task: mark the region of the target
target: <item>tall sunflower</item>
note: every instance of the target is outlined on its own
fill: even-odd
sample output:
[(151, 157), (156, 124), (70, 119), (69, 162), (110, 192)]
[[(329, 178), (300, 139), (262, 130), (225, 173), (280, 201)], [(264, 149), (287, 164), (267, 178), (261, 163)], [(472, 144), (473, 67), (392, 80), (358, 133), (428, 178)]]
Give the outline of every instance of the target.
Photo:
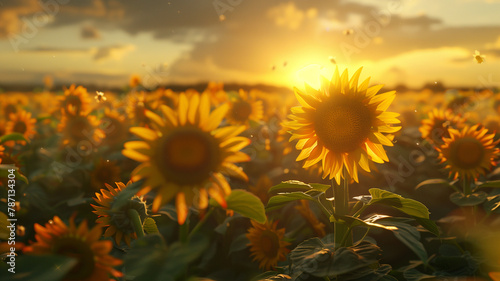
[(249, 94), (240, 88), (238, 98), (233, 99), (229, 102), (230, 106), (226, 116), (227, 120), (230, 124), (239, 125), (247, 125), (248, 127), (250, 121), (258, 122), (263, 119), (263, 108), (262, 101), (258, 99), (252, 94)]
[(428, 115), (428, 119), (424, 119), (419, 129), (422, 135), (422, 138), (431, 140), (436, 144), (443, 144), (442, 138), (449, 138), (448, 128), (461, 129), (465, 124), (465, 119), (458, 115), (453, 114), (452, 110), (441, 110), (434, 108)]
[(263, 224), (258, 223), (254, 221), (251, 221), (252, 227), (247, 232), (246, 236), (250, 242), (247, 246), (251, 246), (250, 251), (254, 261), (259, 261), (259, 268), (268, 270), (277, 265), (278, 261), (284, 261), (289, 251), (286, 247), (291, 244), (284, 240), (285, 228), (277, 229), (277, 222), (268, 221)]
[[(95, 222), (103, 224), (107, 228), (104, 234), (105, 237), (109, 237), (114, 236), (116, 244), (119, 246), (123, 238), (126, 244), (130, 246), (131, 239), (137, 239), (137, 236), (134, 230), (132, 221), (129, 218), (127, 212), (130, 208), (137, 210), (142, 221), (144, 221), (147, 216), (147, 208), (146, 204), (141, 197), (134, 196), (128, 200), (128, 201), (124, 206), (117, 210), (112, 210), (115, 197), (127, 186), (121, 182), (116, 182), (117, 189), (108, 184), (104, 184), (108, 189), (101, 189), (100, 192), (96, 192), (95, 194), (97, 198), (92, 198), (99, 204), (97, 205), (90, 204), (96, 210), (92, 212), (100, 217)], [(131, 184), (130, 180), (127, 185)]]
[(460, 131), (453, 129), (449, 129), (450, 138), (445, 138), (444, 143), (437, 149), (442, 163), (446, 163), (446, 168), (450, 170), (450, 175), (456, 179), (459, 177), (469, 179), (477, 179), (479, 175), (483, 175), (492, 168), (491, 167), (496, 165), (494, 160), (498, 157), (499, 149), (495, 147), (500, 141), (500, 140), (494, 140), (495, 133), (489, 133), (486, 128), (479, 129), (479, 124), (469, 127), (465, 127)]
[(148, 110), (146, 114), (151, 121), (152, 129), (141, 127), (130, 128), (131, 132), (143, 139), (143, 141), (133, 141), (125, 143), (123, 155), (142, 163), (133, 172), (133, 181), (145, 178), (145, 184), (137, 195), (142, 195), (152, 190), (157, 190), (157, 195), (153, 202), (153, 212), (157, 211), (161, 205), (175, 198), (179, 224), (184, 224), (187, 216), (189, 206), (194, 205), (201, 209), (206, 209), (208, 202), (207, 193), (225, 207), (226, 203), (224, 197), (230, 193), (231, 189), (223, 174), (239, 177), (248, 181), (246, 174), (238, 167), (234, 163), (249, 161), (249, 156), (239, 151), (250, 143), (249, 138), (237, 136), (245, 130), (245, 126), (232, 126), (217, 128), (227, 112), (228, 106), (224, 104), (210, 113), (210, 102), (208, 94), (192, 94), (189, 99), (186, 94), (180, 94), (178, 107), (176, 111), (169, 107), (161, 105), (164, 119)]
[[(87, 141), (91, 141), (94, 143), (99, 143), (104, 136), (102, 130), (98, 128), (99, 122), (95, 116), (91, 115), (85, 115), (81, 113), (73, 115), (71, 114), (64, 114), (61, 120), (61, 123), (58, 124), (58, 131), (63, 133), (63, 145), (75, 145), (84, 140)], [(87, 147), (82, 149), (88, 149)]]
[(69, 88), (64, 89), (64, 95), (58, 98), (60, 105), (60, 109), (63, 113), (68, 113), (76, 115), (80, 114), (84, 115), (88, 114), (91, 110), (90, 105), (91, 100), (88, 94), (87, 89), (82, 86), (76, 87), (73, 83)]
[(44, 227), (38, 224), (34, 226), (36, 233), (35, 237), (36, 241), (23, 249), (24, 253), (41, 255), (48, 254), (68, 256), (76, 259), (78, 263), (69, 271), (64, 280), (106, 281), (110, 280), (109, 274), (115, 277), (122, 277), (121, 273), (112, 267), (119, 265), (123, 262), (109, 255), (112, 248), (112, 242), (108, 240), (102, 241), (98, 241), (102, 233), (101, 227), (97, 226), (89, 229), (85, 220), (80, 225), (76, 226), (74, 222), (74, 217), (70, 219), (68, 227), (59, 217), (55, 216), (53, 219), (46, 223)]
[(23, 110), (19, 110), (19, 111), (10, 115), (5, 127), (5, 134), (16, 133), (20, 133), (28, 140), (32, 139), (36, 132), (35, 129), (36, 119), (31, 117), (31, 113)]
[(369, 160), (379, 163), (389, 160), (382, 145), (392, 146), (393, 133), (397, 132), (401, 127), (392, 125), (400, 123), (398, 119), (399, 113), (385, 112), (395, 97), (395, 91), (377, 94), (383, 85), (368, 87), (370, 77), (358, 86), (358, 81), (362, 68), (358, 69), (349, 81), (347, 69), (339, 76), (338, 67), (330, 81), (321, 76), (321, 87), (318, 91), (305, 83), (305, 93), (295, 87), (295, 94), (302, 106), (293, 107), (289, 116), (294, 121), (289, 121), (284, 124), (292, 135), (290, 141), (298, 139), (296, 148), (301, 150), (297, 162), (306, 159), (303, 167), (308, 167), (322, 161), (323, 177), (335, 178), (339, 184), (342, 177), (343, 166), (353, 179), (358, 183), (358, 167), (369, 172)]

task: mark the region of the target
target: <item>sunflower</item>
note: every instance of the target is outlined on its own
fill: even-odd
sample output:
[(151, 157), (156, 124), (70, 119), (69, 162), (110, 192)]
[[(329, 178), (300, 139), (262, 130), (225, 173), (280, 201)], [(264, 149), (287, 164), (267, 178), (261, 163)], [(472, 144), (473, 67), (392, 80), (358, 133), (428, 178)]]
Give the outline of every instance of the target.
[(36, 119), (31, 118), (31, 113), (20, 109), (17, 113), (14, 113), (9, 116), (9, 120), (6, 124), (5, 130), (5, 134), (15, 133), (19, 133), (23, 135), (25, 139), (30, 140), (36, 134), (35, 127)]
[(358, 81), (362, 68), (358, 69), (349, 81), (347, 69), (340, 76), (337, 68), (330, 82), (322, 76), (321, 88), (317, 91), (305, 83), (306, 93), (295, 87), (295, 94), (302, 106), (292, 107), (292, 114), (288, 116), (293, 120), (283, 124), (290, 129), (291, 136), (290, 141), (299, 139), (296, 148), (302, 150), (296, 161), (307, 159), (302, 167), (306, 168), (322, 161), (323, 177), (335, 178), (339, 185), (342, 176), (343, 166), (353, 179), (358, 183), (358, 166), (364, 170), (370, 172), (368, 159), (378, 163), (389, 161), (382, 145), (392, 146), (393, 133), (397, 132), (401, 127), (391, 125), (401, 123), (396, 117), (400, 114), (385, 111), (391, 103), (395, 97), (395, 91), (377, 94), (383, 85), (379, 85), (368, 88), (369, 78), (358, 86)]
[(129, 80), (129, 85), (131, 88), (135, 88), (142, 84), (140, 76), (136, 74), (135, 74), (131, 76)]
[[(100, 217), (95, 221), (108, 227), (103, 235), (106, 237), (114, 236), (116, 244), (119, 246), (123, 237), (126, 244), (130, 246), (131, 239), (137, 239), (137, 237), (133, 227), (133, 223), (129, 218), (127, 212), (129, 209), (133, 209), (137, 210), (142, 222), (148, 217), (146, 204), (141, 197), (134, 196), (128, 200), (124, 206), (117, 210), (113, 210), (113, 203), (117, 195), (127, 186), (121, 182), (116, 182), (117, 189), (108, 184), (105, 184), (108, 190), (102, 189), (95, 194), (97, 198), (92, 198), (100, 205), (90, 205), (96, 210), (92, 212)], [(130, 180), (127, 185), (131, 184)]]
[(115, 161), (111, 161), (102, 159), (96, 163), (90, 175), (91, 181), (91, 190), (96, 191), (100, 190), (101, 187), (108, 183), (118, 182), (121, 179), (120, 174), (121, 170), (117, 165)]
[(77, 260), (75, 266), (69, 271), (64, 280), (106, 281), (110, 280), (109, 274), (115, 277), (120, 277), (123, 275), (111, 267), (122, 264), (122, 261), (109, 255), (112, 248), (112, 242), (108, 240), (104, 241), (98, 241), (102, 234), (102, 229), (98, 226), (89, 229), (85, 220), (77, 227), (74, 222), (74, 218), (70, 219), (68, 227), (59, 217), (56, 216), (51, 220), (44, 227), (38, 224), (34, 225), (36, 241), (23, 249), (24, 253), (28, 254), (45, 255), (47, 254), (68, 256)]
[(268, 221), (263, 224), (258, 223), (254, 221), (251, 221), (252, 227), (247, 232), (246, 236), (250, 242), (247, 246), (251, 246), (250, 250), (253, 257), (253, 261), (259, 261), (259, 268), (268, 270), (277, 265), (278, 261), (284, 261), (289, 251), (286, 247), (291, 244), (284, 240), (285, 228), (277, 229), (277, 222)]
[(159, 109), (160, 105), (164, 105), (168, 106), (172, 108), (178, 103), (178, 95), (170, 89), (166, 89), (160, 88), (153, 93), (154, 98), (152, 104), (152, 108), (157, 109)]
[(255, 98), (253, 94), (251, 95), (247, 94), (245, 91), (240, 89), (239, 92), (238, 98), (234, 99), (229, 102), (230, 108), (226, 116), (227, 120), (230, 124), (239, 125), (244, 125), (248, 126), (250, 121), (257, 122), (263, 119), (263, 108), (262, 101)]
[[(5, 98), (6, 99), (2, 101), (2, 110), (5, 117), (9, 117), (12, 114), (17, 112), (18, 110), (17, 106), (11, 99)], [(5, 95), (5, 93), (3, 97), (2, 95), (2, 99), (3, 99)]]
[(87, 92), (87, 89), (82, 86), (76, 87), (73, 83), (68, 90), (67, 87), (64, 91), (64, 95), (58, 98), (60, 105), (60, 109), (63, 113), (68, 113), (74, 115), (87, 115), (90, 111), (90, 104), (91, 100)]
[(103, 143), (110, 146), (120, 145), (127, 139), (128, 135), (128, 125), (125, 117), (120, 114), (116, 111), (106, 108), (103, 118), (100, 121), (100, 127), (104, 134)]
[(130, 120), (139, 125), (145, 125), (149, 123), (149, 121), (145, 114), (147, 110), (152, 110), (150, 103), (146, 96), (145, 92), (142, 92), (129, 95), (126, 108), (126, 113)]
[(135, 127), (129, 130), (144, 140), (127, 142), (122, 153), (132, 159), (142, 163), (133, 172), (133, 182), (146, 177), (145, 185), (137, 194), (142, 195), (153, 189), (159, 191), (153, 203), (153, 212), (157, 211), (161, 205), (175, 198), (179, 224), (184, 224), (187, 216), (189, 206), (193, 204), (201, 209), (205, 209), (208, 203), (207, 192), (211, 196), (225, 208), (226, 204), (224, 197), (231, 192), (231, 188), (222, 173), (248, 180), (246, 174), (238, 167), (234, 163), (249, 161), (250, 157), (239, 150), (248, 145), (250, 141), (247, 137), (236, 136), (245, 130), (245, 126), (229, 126), (217, 129), (228, 110), (227, 104), (221, 106), (210, 113), (210, 102), (208, 94), (194, 94), (189, 98), (183, 93), (179, 97), (179, 105), (176, 111), (166, 106), (161, 106), (164, 119), (148, 110), (146, 114), (151, 121), (152, 128)]
[(422, 134), (422, 138), (430, 140), (436, 144), (443, 144), (443, 138), (449, 138), (448, 128), (461, 129), (465, 124), (465, 119), (458, 115), (453, 114), (451, 110), (441, 110), (434, 108), (428, 115), (428, 119), (423, 120), (419, 130)]
[(228, 99), (227, 93), (223, 90), (224, 86), (222, 82), (219, 83), (215, 82), (209, 82), (206, 89), (205, 88), (204, 93), (208, 93), (210, 97), (211, 104), (214, 106), (217, 106), (227, 101)]
[(5, 150), (4, 146), (0, 145), (0, 164), (2, 163), (3, 159), (4, 152)]
[[(58, 131), (63, 133), (63, 145), (76, 145), (83, 141), (91, 144), (99, 143), (103, 137), (102, 131), (98, 128), (99, 122), (95, 116), (91, 115), (86, 116), (80, 113), (76, 115), (68, 114), (64, 114), (61, 121), (58, 125)], [(89, 147), (86, 147), (81, 149), (83, 150), (89, 149)]]
[(265, 204), (267, 204), (269, 197), (268, 191), (273, 185), (273, 184), (270, 178), (266, 175), (261, 175), (263, 176), (260, 176), (256, 184), (254, 185), (250, 185), (249, 187), (249, 191), (255, 195)]
[(469, 179), (476, 179), (480, 175), (485, 175), (492, 167), (496, 165), (494, 161), (500, 151), (496, 146), (500, 140), (494, 141), (494, 133), (489, 134), (486, 128), (479, 129), (479, 124), (469, 127), (467, 126), (460, 131), (453, 129), (449, 129), (450, 138), (443, 139), (444, 144), (437, 148), (442, 163), (446, 163), (446, 168), (450, 170), (450, 178), (453, 174), (455, 180), (459, 177)]

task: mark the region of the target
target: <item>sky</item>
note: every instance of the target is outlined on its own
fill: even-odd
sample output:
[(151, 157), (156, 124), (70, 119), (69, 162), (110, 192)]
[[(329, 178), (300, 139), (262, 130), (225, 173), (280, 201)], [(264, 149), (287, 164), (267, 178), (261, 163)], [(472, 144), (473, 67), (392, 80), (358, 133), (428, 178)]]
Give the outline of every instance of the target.
[[(426, 83), (441, 82), (447, 87), (500, 87), (500, 0), (294, 0), (126, 0), (0, 0), (0, 84), (41, 84), (45, 76), (51, 76), (56, 84), (89, 84), (107, 86), (122, 86), (127, 84), (131, 75), (136, 74), (141, 77), (145, 86), (151, 88), (164, 83), (186, 84), (212, 81), (229, 83), (264, 84), (292, 87), (305, 81), (314, 85), (317, 74), (330, 73), (336, 66), (341, 70), (348, 68), (351, 73), (363, 66), (362, 78), (372, 76), (372, 81), (392, 87), (401, 84), (417, 89)], [(485, 63), (477, 64), (472, 57), (476, 49), (485, 57)]]

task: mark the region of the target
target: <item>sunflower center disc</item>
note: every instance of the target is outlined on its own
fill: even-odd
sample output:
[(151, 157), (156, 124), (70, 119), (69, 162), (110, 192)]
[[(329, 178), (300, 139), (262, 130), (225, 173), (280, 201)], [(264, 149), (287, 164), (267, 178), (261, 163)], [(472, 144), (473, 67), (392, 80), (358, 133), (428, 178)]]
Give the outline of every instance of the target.
[(178, 184), (198, 184), (209, 178), (211, 172), (215, 171), (220, 163), (220, 153), (218, 144), (213, 136), (208, 133), (196, 128), (180, 128), (170, 132), (165, 138), (163, 145), (163, 164), (165, 175), (168, 181), (172, 181)]
[(337, 97), (323, 103), (317, 110), (314, 123), (316, 133), (320, 141), (324, 143), (325, 147), (332, 151), (342, 153), (350, 152), (358, 148), (362, 143), (369, 136), (372, 122), (370, 111), (361, 101), (346, 97)]
[(451, 155), (453, 163), (458, 167), (464, 169), (472, 169), (478, 167), (481, 163), (485, 153), (484, 149), (481, 143), (477, 139), (473, 138), (465, 138), (456, 141), (454, 146), (452, 148)]
[(78, 261), (74, 266), (68, 273), (65, 280), (82, 280), (87, 278), (91, 275), (94, 270), (95, 263), (94, 258), (94, 254), (90, 248), (90, 246), (81, 240), (76, 238), (64, 237), (66, 238), (58, 239), (54, 246), (54, 253), (74, 258)]
[(279, 246), (279, 239), (275, 233), (267, 230), (262, 233), (262, 234), (260, 242), (261, 242), (262, 249), (266, 256), (269, 257), (277, 257), (280, 244)]
[(232, 112), (233, 118), (239, 121), (243, 122), (247, 120), (252, 112), (252, 108), (250, 104), (248, 102), (244, 101), (238, 101), (233, 104)]
[(13, 131), (19, 133), (24, 134), (26, 132), (27, 128), (26, 124), (24, 122), (20, 121), (19, 121), (17, 122), (16, 122), (13, 128)]

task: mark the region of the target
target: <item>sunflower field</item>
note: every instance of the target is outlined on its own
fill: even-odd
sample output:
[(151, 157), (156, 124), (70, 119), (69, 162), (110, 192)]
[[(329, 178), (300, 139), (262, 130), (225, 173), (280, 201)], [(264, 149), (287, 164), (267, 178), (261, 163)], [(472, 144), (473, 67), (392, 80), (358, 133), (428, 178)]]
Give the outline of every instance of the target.
[(80, 84), (55, 89), (49, 84), (32, 92), (0, 92), (0, 226), (1, 280), (55, 281), (60, 280), (148, 280), (229, 280), (233, 281), (296, 280), (381, 280), (500, 280), (500, 168), (496, 168), (499, 159), (500, 97), (496, 89), (462, 90), (428, 88), (418, 92), (389, 90), (360, 77), (362, 69), (341, 69), (337, 66), (332, 77), (321, 76), (319, 88), (306, 84), (289, 91), (268, 91), (255, 88), (225, 88), (225, 84), (212, 82), (199, 89), (146, 88), (139, 77), (131, 77), (130, 85), (117, 92), (93, 92)]

